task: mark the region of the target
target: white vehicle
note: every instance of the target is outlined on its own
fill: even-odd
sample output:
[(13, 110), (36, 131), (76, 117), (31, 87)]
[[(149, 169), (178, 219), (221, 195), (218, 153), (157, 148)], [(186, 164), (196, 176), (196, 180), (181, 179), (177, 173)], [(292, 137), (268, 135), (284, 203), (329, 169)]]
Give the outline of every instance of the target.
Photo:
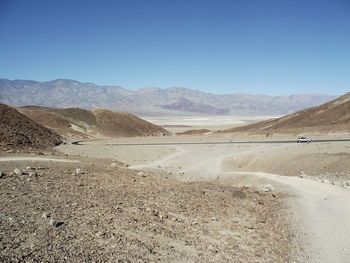
[(301, 143), (305, 142), (310, 143), (311, 141), (311, 139), (306, 137), (300, 137), (297, 139), (297, 143)]

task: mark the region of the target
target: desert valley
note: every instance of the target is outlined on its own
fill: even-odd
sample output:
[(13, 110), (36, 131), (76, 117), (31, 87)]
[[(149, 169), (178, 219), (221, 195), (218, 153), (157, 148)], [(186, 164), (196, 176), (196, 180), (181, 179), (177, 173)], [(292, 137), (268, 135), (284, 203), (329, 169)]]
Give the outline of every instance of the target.
[[(350, 92), (331, 101), (284, 116), (281, 110), (274, 115), (267, 109), (264, 115), (249, 114), (240, 107), (240, 114), (224, 114), (209, 106), (200, 105), (203, 112), (191, 112), (193, 105), (185, 111), (177, 108), (175, 112), (163, 111), (158, 115), (150, 111), (145, 116), (105, 109), (64, 108), (43, 106), (10, 106), (0, 103), (0, 182), (1, 208), (0, 223), (1, 241), (0, 262), (259, 262), (347, 262), (350, 254)], [(297, 137), (311, 137), (311, 143), (297, 143)], [(10, 104), (9, 97), (2, 96), (2, 101)]]
[(350, 1), (240, 0), (184, 0), (80, 1), (58, 0), (46, 1), (0, 0), (0, 252), (0, 263), (312, 263), (350, 263)]

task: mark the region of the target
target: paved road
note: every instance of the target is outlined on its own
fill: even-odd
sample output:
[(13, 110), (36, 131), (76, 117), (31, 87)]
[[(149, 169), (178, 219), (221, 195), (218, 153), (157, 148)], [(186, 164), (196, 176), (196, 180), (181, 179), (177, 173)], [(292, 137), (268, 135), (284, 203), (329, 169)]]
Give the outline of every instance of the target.
[[(296, 143), (296, 141), (294, 140), (276, 140), (272, 141), (230, 141), (208, 142), (175, 142), (153, 143), (109, 143), (103, 144), (109, 146), (113, 145), (124, 146), (163, 146), (184, 145), (214, 145), (235, 144), (283, 144)], [(350, 140), (350, 139), (335, 139), (331, 140), (314, 140), (312, 141), (313, 143), (317, 142), (321, 143), (334, 142), (349, 142)], [(72, 144), (77, 145), (84, 145), (84, 142), (103, 140), (104, 139), (92, 139), (88, 140), (84, 140), (76, 141), (72, 142)]]

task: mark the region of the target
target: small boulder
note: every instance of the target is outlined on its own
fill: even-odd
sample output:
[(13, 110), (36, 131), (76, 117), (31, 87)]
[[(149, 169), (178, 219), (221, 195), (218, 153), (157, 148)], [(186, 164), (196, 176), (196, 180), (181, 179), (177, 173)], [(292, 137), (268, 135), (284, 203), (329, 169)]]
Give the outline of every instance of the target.
[(38, 176), (37, 175), (37, 173), (35, 172), (31, 172), (27, 175), (34, 177)]
[(270, 184), (264, 184), (266, 185), (261, 185), (260, 188), (261, 191), (266, 192), (272, 192), (273, 190), (273, 186)]
[(54, 227), (57, 227), (61, 225), (62, 223), (53, 219), (52, 217), (49, 221), (49, 224)]
[(144, 173), (140, 171), (139, 173), (138, 171), (136, 175), (141, 177), (145, 177)]
[(17, 168), (16, 167), (13, 171), (14, 174), (19, 175), (23, 175), (23, 171)]
[(304, 178), (306, 175), (304, 171), (300, 171), (299, 176), (300, 178)]
[(49, 218), (49, 216), (45, 211), (42, 215), (42, 218), (45, 219)]
[(81, 174), (82, 172), (81, 168), (77, 168), (75, 171), (75, 174)]
[(117, 167), (117, 163), (113, 162), (110, 166), (113, 167)]

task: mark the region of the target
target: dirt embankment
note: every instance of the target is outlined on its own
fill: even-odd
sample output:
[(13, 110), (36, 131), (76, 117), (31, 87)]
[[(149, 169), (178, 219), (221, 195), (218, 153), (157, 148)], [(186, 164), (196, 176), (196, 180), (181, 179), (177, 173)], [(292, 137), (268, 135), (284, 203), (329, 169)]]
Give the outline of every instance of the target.
[(272, 146), (258, 149), (254, 152), (250, 151), (242, 152), (226, 159), (225, 166), (225, 170), (248, 171), (260, 171), (277, 174), (291, 176), (303, 176), (307, 175), (320, 177), (321, 176), (326, 176), (335, 181), (337, 181), (337, 177), (350, 174), (350, 162), (348, 161), (350, 157), (349, 150), (349, 143), (323, 143), (297, 144), (293, 145)]
[[(259, 262), (289, 262), (292, 253), (290, 245), (292, 235), (286, 227), (282, 215), (282, 194), (278, 198), (272, 194), (206, 182), (182, 183), (162, 173), (139, 172), (127, 169), (120, 163), (111, 166), (111, 160), (84, 158), (81, 163), (4, 162), (1, 166), (6, 175), (2, 175), (0, 187), (1, 203), (0, 228), (1, 236), (0, 262), (9, 262), (156, 262), (250, 262), (254, 259)], [(9, 175), (16, 167), (21, 170), (27, 168), (28, 172), (34, 172), (38, 175)], [(53, 220), (60, 223), (57, 226)]]

